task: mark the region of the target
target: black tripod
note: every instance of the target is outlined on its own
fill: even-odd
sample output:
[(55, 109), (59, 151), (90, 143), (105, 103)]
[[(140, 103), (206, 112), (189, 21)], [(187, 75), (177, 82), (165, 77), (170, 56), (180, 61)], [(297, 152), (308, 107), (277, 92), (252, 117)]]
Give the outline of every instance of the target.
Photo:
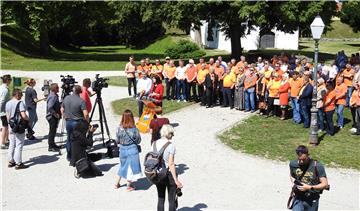
[(105, 123), (105, 127), (108, 137), (109, 141), (111, 139), (109, 130), (106, 118), (104, 107), (102, 101), (101, 95), (101, 91), (100, 90), (96, 92), (97, 97), (96, 98), (95, 103), (90, 117), (90, 121), (91, 123), (92, 119), (97, 103), (98, 104), (99, 112), (99, 119), (101, 131), (102, 136), (103, 146), (105, 146), (104, 129), (104, 125)]

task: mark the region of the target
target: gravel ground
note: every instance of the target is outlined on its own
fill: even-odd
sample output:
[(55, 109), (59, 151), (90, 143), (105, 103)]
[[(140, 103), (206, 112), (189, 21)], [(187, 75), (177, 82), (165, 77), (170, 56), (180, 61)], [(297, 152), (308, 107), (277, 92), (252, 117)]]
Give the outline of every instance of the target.
[[(217, 139), (216, 135), (242, 120), (247, 118), (249, 114), (218, 107), (209, 109), (194, 105), (166, 115), (175, 126), (176, 132), (174, 140), (177, 149), (176, 162), (178, 166), (179, 178), (184, 184), (183, 195), (179, 200), (179, 210), (200, 210), (204, 209), (213, 210), (268, 209), (285, 210), (287, 200), (291, 185), (289, 180), (287, 163), (272, 161), (245, 154), (231, 149), (224, 145)], [(136, 183), (138, 190), (130, 193), (123, 187), (117, 190), (113, 189), (114, 179), (120, 162), (117, 158), (100, 160), (96, 164), (103, 170), (104, 176), (95, 178), (83, 179), (75, 179), (73, 175), (73, 168), (68, 166), (65, 155), (60, 155), (47, 151), (47, 139), (42, 137), (48, 134), (48, 125), (44, 118), (46, 103), (42, 102), (38, 104), (39, 121), (34, 129), (39, 141), (27, 141), (23, 153), (23, 161), (30, 165), (29, 169), (16, 171), (7, 167), (6, 151), (1, 150), (2, 180), (1, 188), (2, 192), (1, 208), (5, 210), (12, 209), (39, 209), (54, 210), (83, 209), (90, 210), (117, 209), (155, 210), (157, 201), (156, 187), (152, 186), (143, 178)], [(326, 168), (332, 191), (324, 192), (320, 201), (320, 210), (352, 210), (359, 209), (359, 172), (354, 170)], [(127, 88), (115, 87), (110, 87), (103, 90), (103, 98), (111, 134), (115, 136), (115, 129), (121, 118), (112, 112), (110, 102), (127, 96)], [(59, 74), (72, 74), (79, 81), (86, 77), (93, 78), (96, 72), (27, 72), (3, 71), (3, 74), (8, 72), (13, 75), (32, 77), (38, 81), (38, 95), (42, 95), (40, 88), (44, 79), (52, 79), (56, 82), (60, 82)], [(141, 143), (143, 150), (141, 157), (141, 163), (145, 153), (150, 150), (150, 138), (149, 134), (143, 134)], [(115, 76), (118, 72), (101, 72), (101, 76)], [(100, 142), (95, 142), (97, 152), (104, 152)], [(56, 141), (61, 141), (59, 136)]]

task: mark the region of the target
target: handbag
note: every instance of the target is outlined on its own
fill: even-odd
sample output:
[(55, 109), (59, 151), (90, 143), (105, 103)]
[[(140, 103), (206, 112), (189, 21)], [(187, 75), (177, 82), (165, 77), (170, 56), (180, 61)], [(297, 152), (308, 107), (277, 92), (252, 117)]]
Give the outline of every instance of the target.
[(75, 166), (78, 174), (80, 174), (89, 168), (89, 162), (87, 158), (88, 157), (83, 157), (85, 158), (82, 158), (75, 163)]
[(108, 157), (112, 158), (117, 157), (119, 157), (119, 148), (115, 141), (116, 140), (111, 139), (105, 143), (105, 145), (107, 148), (107, 153), (106, 153)]
[(133, 143), (134, 144), (136, 145), (139, 153), (143, 152), (142, 151), (141, 146), (135, 142), (133, 138), (127, 133), (126, 129), (124, 129), (125, 132), (130, 139)]

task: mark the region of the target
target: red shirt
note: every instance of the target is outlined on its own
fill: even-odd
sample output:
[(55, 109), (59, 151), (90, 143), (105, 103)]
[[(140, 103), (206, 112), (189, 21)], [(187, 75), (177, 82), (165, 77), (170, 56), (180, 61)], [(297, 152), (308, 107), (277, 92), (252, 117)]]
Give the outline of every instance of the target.
[(88, 90), (88, 88), (84, 87), (82, 87), (82, 94), (81, 92), (80, 96), (85, 102), (88, 113), (89, 111), (89, 114), (92, 108), (92, 104), (90, 98), (90, 94), (91, 94)]
[(153, 85), (151, 90), (150, 93), (155, 93), (160, 95), (157, 96), (153, 96), (153, 98), (161, 102), (163, 97), (164, 88), (162, 84), (158, 84), (155, 88), (154, 90), (154, 85)]
[(160, 130), (163, 125), (168, 124), (169, 124), (169, 119), (165, 118), (156, 118), (152, 119), (149, 126), (152, 130), (152, 134), (151, 143), (152, 143), (160, 138)]

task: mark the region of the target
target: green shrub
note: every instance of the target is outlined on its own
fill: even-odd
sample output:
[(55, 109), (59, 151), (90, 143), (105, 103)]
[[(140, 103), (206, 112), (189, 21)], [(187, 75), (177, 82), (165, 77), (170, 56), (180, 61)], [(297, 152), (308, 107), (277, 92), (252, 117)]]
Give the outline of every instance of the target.
[(195, 43), (185, 39), (181, 39), (174, 45), (168, 46), (165, 51), (165, 55), (170, 57), (173, 58), (185, 58), (183, 59), (190, 58), (197, 58), (205, 55), (206, 54), (205, 51), (201, 50)]

